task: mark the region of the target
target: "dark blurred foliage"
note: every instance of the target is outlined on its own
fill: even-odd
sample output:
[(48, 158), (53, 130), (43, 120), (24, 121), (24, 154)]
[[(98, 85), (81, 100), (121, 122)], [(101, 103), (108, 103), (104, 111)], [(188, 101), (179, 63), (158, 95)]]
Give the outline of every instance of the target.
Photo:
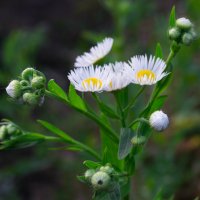
[[(37, 108), (32, 108), (16, 104), (8, 100), (4, 89), (10, 80), (17, 76), (25, 67), (32, 66), (45, 73), (49, 79), (53, 78), (66, 89), (68, 88), (67, 73), (72, 66), (76, 56), (86, 50), (97, 41), (106, 36), (114, 37), (115, 43), (113, 51), (106, 61), (125, 60), (136, 54), (145, 53), (154, 53), (157, 41), (161, 43), (166, 58), (169, 48), (169, 41), (166, 33), (168, 26), (168, 16), (173, 4), (176, 8), (178, 17), (187, 16), (195, 23), (198, 33), (200, 22), (200, 1), (194, 0), (176, 0), (164, 1), (156, 0), (152, 1), (146, 0), (78, 0), (74, 1), (66, 0), (55, 1), (51, 0), (0, 0), (0, 7), (0, 50), (1, 56), (0, 67), (0, 118), (9, 118), (28, 130), (45, 131), (34, 121), (39, 118), (48, 120), (72, 134), (76, 138), (93, 146), (98, 145), (98, 132), (97, 127), (89, 122), (82, 116), (65, 107), (61, 104), (47, 99), (44, 106)], [(133, 184), (133, 193), (136, 200), (148, 200), (153, 198), (157, 192), (162, 190), (163, 196), (169, 199), (173, 194), (176, 200), (192, 200), (200, 194), (200, 85), (200, 41), (198, 40), (190, 47), (184, 47), (178, 55), (174, 63), (175, 69), (174, 78), (168, 92), (169, 97), (164, 109), (171, 117), (171, 127), (163, 134), (155, 134), (139, 157)], [(42, 199), (55, 200), (65, 200), (70, 199), (84, 200), (91, 198), (88, 188), (76, 180), (76, 175), (83, 172), (82, 162), (87, 156), (64, 151), (45, 150), (50, 147), (44, 144), (32, 148), (15, 151), (0, 152), (0, 200), (38, 200)]]

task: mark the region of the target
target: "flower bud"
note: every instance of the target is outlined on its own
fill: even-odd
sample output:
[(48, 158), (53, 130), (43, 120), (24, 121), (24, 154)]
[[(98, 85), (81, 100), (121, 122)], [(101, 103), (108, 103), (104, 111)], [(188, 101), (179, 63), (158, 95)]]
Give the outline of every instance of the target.
[(31, 80), (32, 79), (35, 72), (35, 69), (33, 68), (26, 68), (22, 73), (21, 75), (23, 79), (27, 80)]
[(31, 86), (35, 89), (39, 89), (44, 88), (45, 84), (45, 79), (44, 78), (40, 76), (38, 76), (34, 77), (31, 81)]
[(20, 82), (17, 80), (13, 80), (13, 82), (12, 80), (6, 88), (6, 91), (9, 96), (13, 98), (19, 98), (21, 95), (22, 94)]
[(0, 128), (0, 141), (5, 139), (5, 138), (7, 134), (7, 129), (5, 125), (2, 125)]
[(101, 189), (104, 189), (109, 185), (111, 177), (110, 179), (110, 177), (107, 173), (100, 171), (98, 172), (97, 172), (92, 176), (91, 180), (92, 186), (95, 187), (93, 188), (97, 190)]
[(102, 166), (100, 169), (100, 171), (104, 172), (108, 174), (112, 174), (114, 170), (111, 166), (107, 165), (108, 166)]
[(167, 115), (161, 111), (156, 111), (152, 113), (149, 120), (151, 127), (157, 131), (161, 131), (165, 130), (168, 126), (169, 124), (169, 120)]
[(23, 101), (28, 104), (31, 105), (37, 105), (39, 103), (39, 99), (41, 99), (37, 96), (39, 95), (35, 95), (37, 94), (26, 92), (28, 93), (24, 93), (23, 96)]
[(183, 17), (176, 20), (176, 26), (181, 29), (184, 30), (188, 30), (193, 26), (190, 20), (186, 18)]
[(169, 34), (169, 38), (172, 40), (175, 40), (179, 38), (181, 33), (180, 34), (180, 30), (176, 27), (175, 28), (171, 28), (168, 33)]
[(84, 175), (87, 180), (90, 181), (92, 177), (95, 173), (95, 170), (93, 169), (88, 169), (85, 173), (85, 175)]
[(29, 86), (29, 82), (25, 80), (21, 80), (23, 81), (20, 81), (20, 84), (22, 88), (28, 87)]
[(182, 37), (182, 43), (186, 45), (190, 45), (193, 41), (194, 40), (192, 34), (188, 33), (184, 33)]
[(134, 136), (131, 140), (131, 142), (135, 145), (141, 145), (145, 144), (146, 140), (146, 137), (142, 136)]

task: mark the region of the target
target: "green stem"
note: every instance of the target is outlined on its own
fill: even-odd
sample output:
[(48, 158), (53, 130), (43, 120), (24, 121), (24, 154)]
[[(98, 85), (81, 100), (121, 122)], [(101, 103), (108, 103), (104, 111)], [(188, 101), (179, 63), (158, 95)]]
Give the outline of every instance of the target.
[(45, 94), (49, 97), (50, 97), (62, 102), (67, 105), (79, 112), (96, 122), (97, 124), (109, 133), (109, 135), (114, 142), (118, 144), (119, 140), (118, 135), (108, 126), (103, 122), (93, 113), (83, 110), (82, 110), (77, 107), (73, 105), (67, 100), (56, 95), (47, 90), (45, 90)]
[(145, 86), (141, 87), (141, 88), (136, 95), (131, 101), (128, 105), (128, 106), (124, 108), (124, 112), (127, 112), (134, 104), (136, 100), (144, 90), (145, 88)]
[(114, 96), (116, 100), (118, 108), (119, 108), (120, 116), (122, 127), (126, 127), (126, 123), (125, 114), (120, 101), (119, 96), (117, 92), (114, 92)]
[(147, 119), (143, 118), (138, 118), (136, 119), (130, 123), (128, 127), (130, 127), (130, 128), (135, 124), (139, 122), (143, 122), (147, 124), (149, 124), (149, 121)]

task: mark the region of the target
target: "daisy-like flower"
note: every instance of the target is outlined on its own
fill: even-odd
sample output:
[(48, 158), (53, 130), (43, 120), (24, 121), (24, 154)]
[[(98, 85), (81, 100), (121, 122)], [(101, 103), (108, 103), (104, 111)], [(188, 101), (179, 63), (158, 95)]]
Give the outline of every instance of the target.
[(136, 56), (132, 57), (130, 62), (129, 63), (131, 67), (129, 69), (129, 74), (132, 81), (132, 83), (138, 84), (141, 85), (152, 85), (158, 82), (159, 81), (169, 73), (167, 73), (164, 72), (165, 68), (166, 68), (166, 64), (162, 59), (152, 56), (148, 59), (146, 55), (145, 56), (141, 55), (142, 56)]
[(128, 74), (130, 66), (125, 62), (117, 62), (113, 64), (109, 64), (107, 67), (111, 68), (112, 72), (112, 78), (110, 83), (106, 86), (104, 90), (107, 91), (112, 91), (121, 89), (125, 87), (129, 84), (130, 84), (131, 80)]
[(82, 55), (77, 57), (74, 66), (77, 67), (87, 67), (92, 65), (99, 60), (109, 53), (112, 47), (113, 43), (113, 39), (111, 38), (106, 38), (101, 42), (99, 43), (95, 46), (90, 49), (90, 52), (87, 52)]
[(82, 68), (78, 68), (73, 70), (69, 73), (68, 78), (70, 81), (72, 85), (74, 85), (76, 90), (83, 92), (99, 92), (103, 91), (104, 87), (109, 83), (110, 83), (112, 77), (112, 73), (111, 68), (110, 68), (105, 65), (104, 67), (98, 66), (97, 67), (91, 66)]

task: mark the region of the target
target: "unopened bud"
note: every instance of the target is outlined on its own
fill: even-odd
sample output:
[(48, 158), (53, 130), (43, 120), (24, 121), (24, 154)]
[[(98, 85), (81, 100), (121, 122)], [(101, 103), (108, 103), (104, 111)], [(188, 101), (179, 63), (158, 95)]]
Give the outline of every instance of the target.
[(95, 174), (95, 170), (93, 169), (88, 169), (85, 173), (85, 177), (89, 182), (94, 174)]
[(31, 80), (32, 79), (35, 72), (35, 69), (33, 68), (26, 68), (22, 73), (21, 75), (23, 79), (27, 80)]
[(142, 136), (134, 136), (131, 140), (131, 142), (135, 145), (141, 145), (145, 144), (146, 140), (146, 137)]
[(39, 89), (44, 88), (45, 84), (45, 79), (44, 78), (40, 76), (38, 76), (34, 77), (31, 81), (31, 86), (35, 89)]
[(108, 166), (102, 166), (100, 169), (100, 171), (104, 172), (108, 174), (112, 174), (114, 170), (111, 166), (107, 165)]
[(169, 121), (168, 117), (164, 112), (160, 111), (156, 111), (152, 113), (149, 120), (151, 127), (157, 131), (161, 131), (165, 130), (168, 126), (169, 125)]
[(5, 139), (5, 138), (7, 134), (7, 129), (5, 125), (2, 125), (0, 128), (0, 141)]
[(31, 105), (37, 105), (39, 103), (39, 99), (41, 99), (37, 96), (39, 95), (35, 95), (37, 94), (26, 92), (28, 93), (24, 93), (23, 96), (23, 101), (28, 104)]
[(175, 40), (179, 38), (180, 36), (180, 30), (179, 29), (175, 27), (176, 28), (171, 28), (168, 33), (169, 34), (169, 38), (172, 40)]
[(93, 188), (97, 190), (104, 189), (109, 185), (111, 177), (110, 179), (110, 177), (107, 173), (100, 171), (98, 172), (97, 172), (92, 176), (91, 181), (93, 187), (95, 187)]
[(193, 26), (190, 20), (186, 18), (183, 17), (178, 19), (177, 18), (176, 23), (177, 27), (183, 30), (188, 30)]
[(13, 98), (19, 98), (21, 95), (22, 94), (20, 82), (17, 80), (13, 80), (13, 82), (12, 80), (6, 88), (6, 91), (9, 96)]
[(186, 45), (190, 45), (193, 41), (194, 40), (192, 34), (188, 33), (184, 33), (182, 37), (182, 43)]

